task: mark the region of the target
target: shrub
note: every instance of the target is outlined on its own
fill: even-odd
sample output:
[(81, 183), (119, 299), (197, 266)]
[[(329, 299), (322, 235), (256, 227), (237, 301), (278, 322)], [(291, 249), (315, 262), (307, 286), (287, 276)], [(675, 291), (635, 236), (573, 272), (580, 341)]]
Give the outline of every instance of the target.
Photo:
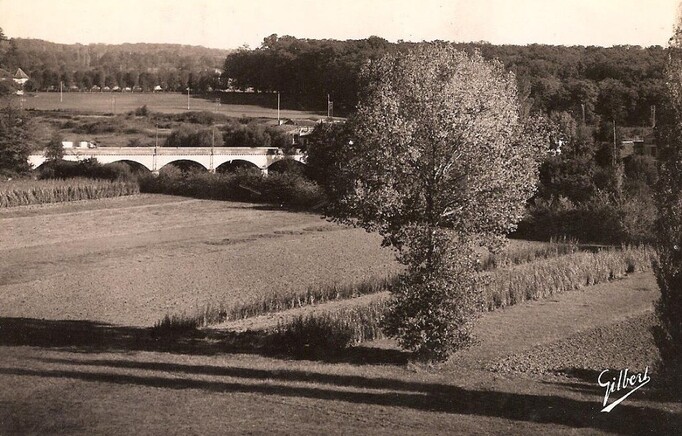
[(215, 132), (211, 129), (198, 129), (194, 127), (186, 126), (182, 126), (173, 130), (164, 143), (165, 147), (223, 147), (223, 139), (219, 132)]
[(277, 328), (268, 335), (268, 347), (297, 355), (321, 354), (325, 355), (341, 351), (349, 346), (384, 337), (380, 325), (385, 313), (386, 305), (385, 300), (381, 299), (368, 305), (315, 315), (315, 314), (300, 316), (289, 321), (278, 324)]
[(147, 105), (143, 105), (143, 106), (136, 108), (134, 112), (134, 115), (139, 116), (147, 117), (150, 113), (149, 109), (148, 109)]
[(74, 133), (89, 134), (116, 133), (120, 132), (122, 128), (122, 124), (121, 120), (113, 118), (108, 118), (92, 122), (83, 124), (73, 129)]
[(567, 236), (585, 242), (610, 244), (631, 243), (647, 243), (653, 240), (652, 231), (656, 217), (656, 209), (652, 198), (646, 194), (626, 196), (616, 198), (601, 191), (587, 202), (576, 204), (562, 197), (548, 200), (537, 198), (529, 208), (523, 221), (519, 225), (515, 235), (524, 238), (546, 240), (555, 237)]
[(213, 174), (202, 171), (192, 172), (184, 172), (163, 169), (157, 178), (151, 175), (140, 177), (140, 188), (142, 192), (161, 193), (208, 199), (257, 202), (275, 204), (298, 208), (308, 208), (320, 203), (324, 198), (318, 185), (297, 174), (278, 173), (265, 177), (258, 170), (240, 169), (233, 173)]
[(175, 115), (174, 118), (176, 121), (189, 123), (196, 124), (208, 125), (212, 125), (218, 122), (227, 120), (226, 116), (222, 114), (218, 114), (213, 112), (207, 111), (191, 111)]
[(272, 146), (272, 140), (271, 135), (267, 132), (265, 127), (253, 123), (246, 125), (235, 123), (228, 123), (223, 128), (223, 138), (226, 147), (268, 147)]
[(167, 315), (163, 319), (155, 323), (155, 324), (151, 329), (151, 333), (153, 337), (158, 337), (178, 335), (182, 335), (196, 330), (198, 326), (196, 319), (182, 315)]
[(118, 162), (102, 165), (94, 158), (76, 162), (70, 161), (58, 160), (47, 162), (40, 167), (39, 174), (40, 179), (58, 179), (85, 178), (109, 180), (119, 180), (132, 181), (136, 178), (131, 171), (129, 166), (124, 163)]

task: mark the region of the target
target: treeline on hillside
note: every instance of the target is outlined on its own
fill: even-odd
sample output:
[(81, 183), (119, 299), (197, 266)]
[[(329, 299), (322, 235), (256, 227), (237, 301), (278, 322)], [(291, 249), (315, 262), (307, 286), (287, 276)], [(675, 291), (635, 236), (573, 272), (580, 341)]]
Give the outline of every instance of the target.
[(202, 47), (173, 44), (122, 44), (118, 45), (100, 44), (59, 44), (41, 40), (13, 38), (0, 41), (0, 67), (14, 73), (18, 67), (25, 71), (30, 78), (25, 87), (28, 91), (45, 90), (58, 90), (61, 82), (67, 91), (71, 89), (88, 90), (94, 86), (114, 88), (137, 87), (148, 92), (158, 85), (168, 91), (181, 91), (189, 87), (198, 92), (203, 92), (219, 87), (220, 74), (219, 69), (229, 51)]
[[(622, 125), (650, 125), (652, 106), (662, 104), (665, 97), (665, 80), (663, 75), (666, 59), (665, 49), (661, 47), (618, 46), (609, 48), (576, 46), (572, 47), (541, 45), (518, 46), (481, 43), (453, 44), (463, 51), (479, 50), (486, 59), (499, 59), (508, 69), (516, 72), (521, 92), (528, 97), (533, 109), (545, 112), (566, 111), (581, 119), (584, 106), (586, 124), (599, 124), (599, 118), (613, 120)], [(287, 36), (270, 35), (256, 50), (241, 49), (228, 55), (224, 64), (225, 76), (230, 78), (234, 87), (266, 92), (278, 91), (313, 109), (323, 109), (328, 93), (338, 114), (353, 110), (357, 101), (358, 73), (367, 60), (376, 58), (387, 52), (408, 48), (416, 44), (407, 42), (391, 43), (379, 37), (348, 41), (304, 39)]]

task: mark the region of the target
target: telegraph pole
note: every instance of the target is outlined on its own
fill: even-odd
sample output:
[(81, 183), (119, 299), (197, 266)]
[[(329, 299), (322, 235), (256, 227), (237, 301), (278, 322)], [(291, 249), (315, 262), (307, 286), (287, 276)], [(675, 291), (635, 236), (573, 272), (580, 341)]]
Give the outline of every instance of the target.
[(330, 99), (330, 94), (328, 94), (327, 97), (327, 116), (329, 120), (331, 117)]
[(215, 172), (214, 163), (214, 157), (215, 137), (215, 130), (214, 126), (211, 126), (212, 136), (212, 141), (211, 152), (210, 156), (209, 169), (211, 172)]
[(616, 152), (617, 148), (616, 131), (616, 123), (614, 118), (613, 123), (613, 137), (614, 135), (613, 142), (613, 165), (615, 168), (616, 164)]

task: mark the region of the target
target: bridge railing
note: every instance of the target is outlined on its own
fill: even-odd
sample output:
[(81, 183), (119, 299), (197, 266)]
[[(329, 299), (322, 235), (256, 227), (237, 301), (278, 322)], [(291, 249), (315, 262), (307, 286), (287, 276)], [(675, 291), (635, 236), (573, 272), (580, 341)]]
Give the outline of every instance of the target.
[(85, 149), (75, 149), (65, 150), (65, 154), (70, 155), (85, 155), (89, 156), (106, 155), (151, 155), (155, 154), (160, 155), (207, 155), (211, 154), (218, 155), (254, 155), (258, 156), (267, 155), (283, 155), (282, 149), (272, 147), (243, 147), (238, 148), (234, 147), (214, 147), (216, 148), (205, 147), (104, 147), (99, 148)]

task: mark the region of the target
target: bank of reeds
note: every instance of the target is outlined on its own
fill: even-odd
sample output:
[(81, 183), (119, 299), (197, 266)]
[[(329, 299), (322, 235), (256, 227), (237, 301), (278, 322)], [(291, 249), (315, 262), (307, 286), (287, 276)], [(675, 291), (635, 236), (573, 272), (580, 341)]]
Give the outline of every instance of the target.
[(514, 241), (513, 244), (497, 253), (487, 253), (483, 255), (479, 267), (479, 271), (488, 271), (500, 268), (532, 262), (539, 260), (559, 257), (564, 255), (576, 253), (580, 250), (580, 246), (576, 240), (562, 238), (560, 239), (551, 239), (549, 243), (526, 241)]
[(387, 291), (392, 287), (397, 280), (397, 275), (389, 275), (382, 277), (371, 277), (361, 282), (353, 284), (331, 284), (319, 286), (309, 286), (304, 292), (297, 292), (281, 293), (260, 298), (256, 300), (235, 305), (218, 304), (208, 303), (197, 308), (193, 312), (180, 315), (167, 315), (157, 323), (156, 327), (162, 330), (167, 327), (172, 330), (170, 326), (177, 325), (203, 327), (227, 321), (234, 321), (271, 313), (312, 305), (319, 304)]
[[(577, 252), (483, 272), (483, 311), (489, 311), (531, 300), (535, 300), (624, 277), (630, 273), (650, 270), (655, 251), (649, 246), (624, 246), (620, 248), (605, 249), (595, 252)], [(295, 353), (324, 349), (331, 352), (362, 342), (382, 337), (380, 326), (387, 300), (381, 297), (368, 305), (317, 314), (302, 315), (280, 324), (267, 335), (272, 339), (269, 346)], [(154, 327), (159, 332), (177, 332), (230, 320), (235, 320), (298, 307), (387, 291), (397, 283), (397, 274), (379, 279), (373, 279), (354, 285), (335, 285), (309, 288), (302, 294), (280, 295), (232, 307), (206, 305), (191, 315), (167, 316)]]
[[(630, 273), (650, 270), (655, 251), (649, 246), (602, 250), (596, 253), (584, 252), (571, 254), (552, 259), (532, 262), (506, 269), (499, 269), (485, 273), (484, 290), (485, 309), (489, 311), (531, 300), (536, 300), (563, 292), (570, 291), (624, 277)], [(300, 316), (278, 326), (272, 334), (287, 350), (296, 353), (302, 353), (310, 350), (335, 352), (352, 345), (382, 337), (381, 322), (386, 306), (386, 300), (380, 299), (368, 305), (335, 312)]]
[(328, 353), (342, 350), (347, 347), (367, 341), (382, 338), (381, 322), (386, 309), (387, 299), (380, 299), (367, 305), (314, 315), (302, 315), (279, 325), (268, 334), (268, 348), (298, 355), (303, 354)]
[[(238, 320), (270, 313), (350, 298), (387, 291), (397, 282), (397, 274), (380, 277), (371, 277), (361, 282), (353, 284), (336, 284), (310, 286), (303, 291), (294, 291), (265, 296), (259, 299), (236, 305), (230, 305), (223, 303), (208, 303), (200, 307), (193, 313), (183, 317), (189, 319), (194, 319), (197, 326), (202, 327), (228, 321)], [(547, 243), (531, 243), (513, 246), (497, 254), (492, 254), (483, 258), (480, 269), (485, 271), (498, 268), (504, 265), (516, 265), (534, 261), (562, 256), (568, 253), (575, 253), (579, 248), (577, 244), (571, 241), (563, 240), (554, 240)]]
[(625, 246), (619, 249), (606, 249), (596, 252), (580, 252), (551, 259), (528, 263), (508, 268), (500, 269), (485, 273), (484, 300), (488, 311), (530, 300), (536, 300), (564, 292), (574, 290), (624, 277), (628, 273), (650, 270), (652, 261), (655, 255), (655, 250), (648, 246)]
[(85, 179), (68, 179), (66, 180), (19, 180), (0, 183), (0, 207), (9, 207), (47, 203), (51, 203), (122, 196), (140, 193), (138, 183), (131, 181), (116, 181)]

